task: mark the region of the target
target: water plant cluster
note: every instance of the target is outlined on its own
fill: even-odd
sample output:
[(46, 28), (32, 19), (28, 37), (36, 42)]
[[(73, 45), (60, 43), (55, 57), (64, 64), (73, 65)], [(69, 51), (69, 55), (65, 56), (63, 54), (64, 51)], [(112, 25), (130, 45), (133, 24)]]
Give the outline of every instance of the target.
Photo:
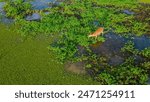
[[(104, 1), (106, 0), (95, 0), (91, 1), (91, 0), (86, 1), (84, 0), (80, 1), (81, 0), (67, 0), (65, 1), (59, 5), (50, 9), (41, 10), (41, 11), (29, 10), (27, 11), (34, 12), (39, 12), (42, 16), (42, 12), (43, 10), (43, 16), (40, 22), (27, 22), (22, 20), (22, 31), (27, 34), (33, 30), (33, 32), (38, 33), (45, 33), (49, 34), (55, 32), (62, 32), (62, 28), (63, 30), (64, 28), (63, 33), (65, 33), (66, 29), (75, 29), (74, 26), (79, 28), (83, 28), (84, 27), (86, 31), (84, 32), (85, 31), (81, 32), (86, 35), (97, 29), (98, 26), (103, 26), (105, 29), (105, 31), (110, 30), (118, 34), (125, 34), (127, 35), (132, 34), (141, 35), (147, 33), (148, 28), (147, 30), (149, 24), (147, 22), (143, 22), (136, 18), (136, 14), (131, 14), (131, 15), (124, 13), (124, 10), (135, 11), (139, 8), (140, 8), (140, 6), (136, 0), (129, 1), (129, 0), (122, 1), (120, 0)], [(25, 5), (24, 12), (22, 10), (22, 15), (27, 12), (26, 8), (28, 8), (29, 7)], [(44, 11), (50, 12), (49, 14), (44, 15)], [(8, 8), (11, 12), (12, 9), (10, 4)], [(55, 28), (56, 29), (51, 29), (52, 24), (57, 24), (52, 26)], [(40, 29), (36, 29), (37, 26)], [(13, 13), (15, 15), (19, 15), (14, 13)], [(20, 1), (24, 1), (22, 0), (17, 0)], [(22, 3), (21, 7), (24, 4)], [(62, 24), (60, 26), (59, 22), (60, 23)], [(9, 16), (9, 11), (8, 14)], [(68, 19), (67, 21), (65, 20)], [(46, 28), (46, 33), (45, 31)]]
[[(44, 10), (40, 11), (32, 10), (31, 5), (23, 0), (17, 0), (6, 3), (4, 7), (7, 16), (16, 19), (15, 24), (21, 28), (17, 30), (24, 36), (31, 36), (43, 33), (47, 35), (55, 36), (53, 43), (51, 43), (48, 49), (53, 51), (57, 56), (58, 60), (62, 63), (69, 61), (76, 62), (81, 61), (85, 62), (85, 69), (90, 72), (93, 79), (97, 81), (101, 84), (145, 84), (148, 79), (148, 74), (150, 66), (150, 48), (143, 49), (145, 50), (140, 51), (134, 48), (134, 44), (131, 42), (127, 43), (122, 49), (122, 55), (125, 55), (124, 63), (116, 66), (112, 66), (108, 64), (107, 58), (103, 57), (103, 55), (98, 55), (94, 54), (90, 48), (91, 45), (99, 42), (103, 42), (106, 40), (102, 35), (97, 38), (89, 38), (88, 35), (95, 31), (99, 27), (104, 27), (105, 31), (104, 33), (113, 32), (117, 34), (125, 36), (134, 35), (139, 36), (144, 34), (148, 34), (149, 30), (149, 18), (146, 19), (146, 21), (139, 20), (136, 14), (141, 6), (136, 0), (65, 0), (58, 5), (52, 8), (48, 8)], [(39, 21), (27, 21), (23, 18), (30, 13), (35, 12), (39, 13), (42, 17)], [(135, 56), (140, 56), (143, 60), (137, 64)], [(134, 12), (133, 14), (128, 14), (123, 11), (126, 10)], [(80, 48), (84, 49), (84, 53), (82, 53)], [(44, 12), (50, 12), (47, 14)]]
[(6, 4), (4, 5), (4, 9), (6, 13), (6, 16), (10, 18), (16, 18), (17, 19), (18, 18), (22, 18), (26, 16), (24, 15), (27, 15), (31, 8), (31, 4), (28, 2), (24, 2), (24, 0), (8, 0)]
[[(92, 57), (90, 59), (94, 62), (92, 62), (90, 67), (91, 67), (95, 74), (93, 74), (94, 79), (98, 81), (102, 84), (127, 84), (135, 84), (133, 85), (140, 84), (146, 84), (146, 83), (148, 80), (149, 75), (150, 71), (150, 48), (146, 48), (142, 50), (140, 50), (136, 49), (134, 43), (130, 41), (128, 42), (127, 42), (121, 50), (121, 55), (125, 56), (124, 57), (124, 62), (121, 64), (112, 66), (108, 64), (107, 60), (98, 60), (103, 57), (99, 57), (94, 60)], [(95, 62), (100, 62), (99, 64), (93, 63)]]

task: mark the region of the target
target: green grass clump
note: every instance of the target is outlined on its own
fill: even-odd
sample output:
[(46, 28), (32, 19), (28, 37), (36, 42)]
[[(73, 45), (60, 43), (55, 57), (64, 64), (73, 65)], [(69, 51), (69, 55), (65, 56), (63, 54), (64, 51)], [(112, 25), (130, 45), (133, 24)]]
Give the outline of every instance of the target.
[(9, 2), (8, 0), (4, 6), (4, 9), (6, 13), (6, 16), (12, 18), (23, 18), (31, 8), (31, 4), (27, 2), (24, 2), (24, 0), (9, 0)]
[(145, 71), (138, 67), (137, 67), (130, 65), (120, 65), (120, 66), (112, 68), (113, 70), (108, 71), (100, 73), (96, 78), (96, 80), (100, 82), (102, 84), (109, 85), (113, 84), (124, 85), (138, 85), (136, 84), (140, 85), (138, 84), (142, 85), (140, 84), (146, 84), (147, 80), (148, 80), (148, 76)]
[(99, 84), (105, 85), (109, 85), (116, 84), (116, 80), (115, 79), (111, 74), (104, 72), (102, 74), (101, 72), (98, 76), (97, 75), (95, 79), (99, 82), (101, 83)]
[(142, 67), (146, 68), (144, 69), (149, 69), (150, 71), (150, 61), (149, 61), (142, 63)]
[(121, 50), (122, 52), (127, 53), (134, 54), (135, 55), (139, 55), (145, 58), (149, 59), (150, 57), (150, 47), (148, 47), (140, 51), (137, 49), (135, 49), (134, 44), (133, 42), (129, 41), (128, 41)]
[(134, 44), (132, 41), (128, 41), (124, 46), (125, 47), (121, 48), (121, 51), (125, 53), (131, 53), (137, 55), (139, 53), (138, 49), (135, 49)]
[(141, 55), (145, 57), (150, 59), (150, 47), (146, 48), (145, 49), (141, 51)]

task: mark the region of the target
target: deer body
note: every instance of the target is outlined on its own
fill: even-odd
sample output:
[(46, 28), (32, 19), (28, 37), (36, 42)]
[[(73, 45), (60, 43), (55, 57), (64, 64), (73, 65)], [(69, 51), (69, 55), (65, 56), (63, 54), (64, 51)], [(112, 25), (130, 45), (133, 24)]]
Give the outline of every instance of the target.
[(102, 34), (103, 34), (104, 28), (101, 27), (99, 28), (93, 33), (88, 36), (89, 37), (96, 37)]

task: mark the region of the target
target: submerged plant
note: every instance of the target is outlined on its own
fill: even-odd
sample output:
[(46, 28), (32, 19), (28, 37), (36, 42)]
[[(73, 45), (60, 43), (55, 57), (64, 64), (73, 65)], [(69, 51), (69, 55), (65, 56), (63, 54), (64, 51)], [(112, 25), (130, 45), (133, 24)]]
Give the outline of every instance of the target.
[(149, 59), (150, 59), (150, 47), (149, 47), (147, 48), (146, 48), (140, 52), (141, 55)]
[(114, 77), (110, 74), (106, 72), (102, 72), (104, 73), (100, 73), (96, 78), (95, 76), (95, 81), (96, 79), (99, 83), (100, 81), (100, 84), (105, 85), (109, 85), (116, 84), (116, 82), (115, 77)]
[(137, 55), (139, 53), (138, 49), (135, 49), (134, 44), (132, 41), (128, 41), (124, 46), (124, 47), (121, 48), (121, 51), (125, 53), (128, 53)]

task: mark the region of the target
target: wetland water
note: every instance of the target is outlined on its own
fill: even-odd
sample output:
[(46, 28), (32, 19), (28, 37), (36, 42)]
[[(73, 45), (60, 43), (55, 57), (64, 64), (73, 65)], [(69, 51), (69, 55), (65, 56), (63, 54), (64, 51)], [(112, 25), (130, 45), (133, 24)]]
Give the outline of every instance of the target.
[[(51, 40), (51, 39), (43, 37), (45, 38), (41, 40), (35, 39), (29, 39), (25, 41), (21, 40), (21, 37), (16, 33), (14, 33), (5, 28), (7, 28), (7, 27), (1, 24), (0, 27), (0, 38), (2, 39), (0, 45), (0, 61), (2, 70), (1, 71), (1, 80), (0, 84), (25, 84), (23, 83), (30, 84), (39, 84), (44, 83), (51, 84), (64, 84), (61, 79), (62, 77), (64, 82), (65, 80), (65, 84), (82, 84), (92, 84), (96, 83), (90, 80), (92, 79), (86, 80), (80, 76), (70, 74), (66, 74), (64, 70), (63, 69), (62, 65), (58, 64), (55, 62), (53, 62), (54, 57), (53, 56), (48, 54), (48, 50), (46, 48), (49, 44)], [(113, 65), (119, 64), (123, 62), (124, 59), (122, 57), (119, 52), (121, 48), (126, 42), (130, 40), (134, 42), (135, 44), (135, 48), (141, 50), (147, 47), (150, 47), (150, 39), (149, 37), (144, 35), (145, 36), (138, 37), (136, 36), (128, 38), (125, 38), (121, 36), (117, 35), (113, 33), (110, 33), (103, 36), (107, 39), (104, 43), (95, 45), (92, 49), (95, 53), (100, 54), (102, 54), (110, 58), (110, 59), (109, 63)], [(38, 10), (40, 10), (51, 7), (50, 3), (56, 3), (55, 0), (33, 0), (31, 2), (33, 9)], [(8, 24), (14, 20), (6, 18), (2, 8), (4, 4), (4, 2), (0, 2), (0, 14), (2, 15), (1, 20), (2, 23)], [(69, 70), (71, 71), (72, 70), (76, 73), (80, 73), (81, 70), (84, 74), (84, 72), (79, 63), (76, 64), (72, 64)], [(7, 78), (9, 82), (5, 82), (5, 78)], [(40, 80), (36, 83), (35, 80)], [(75, 83), (72, 79), (76, 80)], [(40, 37), (36, 37), (41, 39), (41, 35)]]
[(127, 38), (123, 37), (113, 33), (107, 33), (109, 34), (105, 34), (104, 36), (106, 39), (107, 40), (103, 43), (102, 44), (100, 43), (97, 44), (92, 47), (93, 50), (96, 54), (101, 53), (107, 56), (117, 54), (124, 45), (125, 43), (129, 41), (133, 41), (135, 45), (135, 48), (139, 50), (143, 50), (145, 48), (150, 47), (150, 37), (145, 35), (138, 37), (140, 36), (136, 36), (132, 37), (134, 36)]

